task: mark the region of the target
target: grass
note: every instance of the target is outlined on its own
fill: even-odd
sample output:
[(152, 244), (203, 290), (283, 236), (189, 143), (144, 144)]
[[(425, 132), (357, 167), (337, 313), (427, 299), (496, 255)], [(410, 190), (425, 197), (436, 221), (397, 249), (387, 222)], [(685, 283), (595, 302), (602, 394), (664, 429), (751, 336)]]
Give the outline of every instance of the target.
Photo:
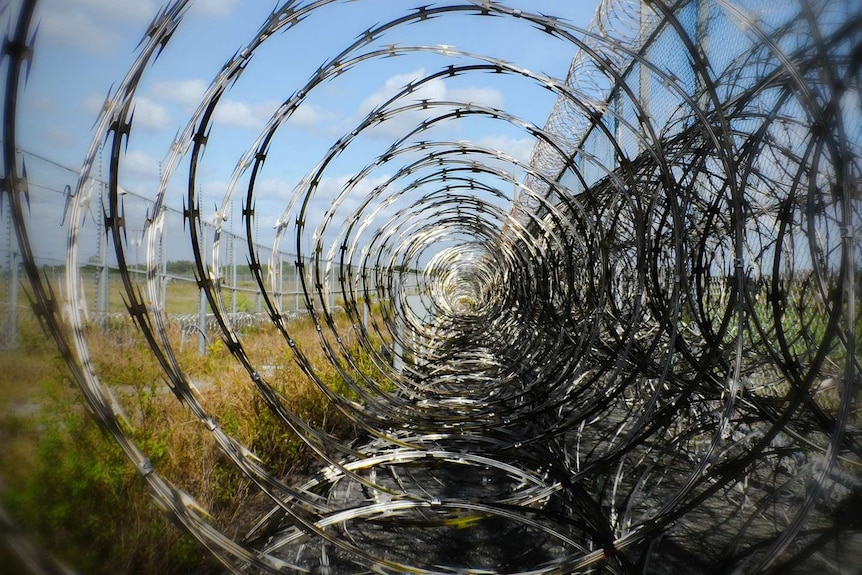
[[(809, 365), (826, 339), (830, 312), (836, 301), (824, 302), (809, 276), (797, 280), (792, 289), (780, 294), (779, 315), (776, 321), (772, 302), (765, 286), (758, 286), (750, 295), (750, 307), (747, 311), (743, 337), (745, 344), (752, 351), (759, 352), (750, 354), (752, 358), (757, 359), (767, 356), (766, 345), (772, 346), (781, 352), (775, 327), (777, 321), (780, 325), (789, 355), (803, 366)], [(847, 359), (846, 349), (835, 332), (829, 343), (823, 369), (823, 377), (840, 377)], [(740, 328), (734, 302), (714, 294), (710, 294), (713, 310), (723, 313), (729, 307), (732, 311), (722, 340), (727, 347), (733, 347)], [(855, 350), (858, 356), (860, 349), (859, 344), (862, 340), (862, 321), (857, 321), (854, 327), (857, 345)], [(722, 317), (719, 312), (711, 317), (713, 334), (718, 334)], [(862, 295), (855, 302), (856, 319), (862, 317)], [(842, 319), (838, 324), (837, 332), (849, 333), (846, 320)], [(760, 324), (766, 333), (762, 335), (757, 331), (756, 323)], [(726, 285), (726, 294), (730, 294), (730, 287)], [(845, 302), (844, 318), (847, 310)]]
[[(81, 395), (51, 343), (41, 333), (31, 316), (22, 317), (19, 350), (0, 354), (0, 501), (41, 547), (83, 573), (202, 574), (222, 571), (202, 546), (168, 522), (156, 509), (142, 481), (114, 441), (101, 431), (82, 404)], [(157, 471), (192, 496), (211, 514), (213, 523), (230, 537), (241, 537), (257, 516), (249, 510), (264, 510), (267, 501), (217, 448), (209, 432), (164, 386), (161, 369), (139, 334), (126, 322), (104, 333), (94, 329), (87, 334), (95, 368), (101, 380), (114, 391), (132, 425), (131, 435), (153, 463)], [(249, 377), (221, 342), (214, 342), (203, 357), (190, 345), (177, 356), (185, 374), (200, 390), (200, 401), (227, 432), (253, 450), (276, 477), (304, 476), (316, 463), (302, 441), (270, 413), (253, 387)], [(299, 369), (281, 336), (271, 327), (248, 330), (242, 337), (254, 364), (267, 367), (266, 379), (280, 392), (287, 407), (315, 426), (347, 441), (356, 435), (351, 423)], [(329, 386), (341, 393), (350, 395), (320, 349), (317, 331), (308, 319), (291, 323), (290, 331)], [(360, 357), (364, 370), (372, 370), (367, 357)], [(181, 334), (170, 334), (177, 350)]]
[[(164, 307), (167, 314), (197, 314), (199, 304), (199, 291), (193, 270), (189, 269), (180, 274), (172, 275), (167, 283)], [(247, 272), (237, 276), (237, 311), (248, 312), (257, 312), (258, 302), (256, 297), (258, 286)], [(92, 313), (97, 311), (98, 270), (93, 266), (89, 265), (80, 268), (79, 272), (85, 300), (88, 311)], [(107, 312), (125, 312), (124, 290), (119, 272), (112, 268), (109, 272), (109, 285), (107, 291)], [(52, 285), (56, 293), (60, 292), (65, 281), (64, 266), (45, 266), (41, 271)], [(0, 272), (0, 305), (5, 304), (10, 281), (9, 272)], [(144, 270), (131, 272), (134, 282), (139, 286), (146, 298), (146, 284)], [(29, 306), (25, 290), (18, 289), (18, 301), (23, 315)], [(293, 295), (284, 295), (282, 301), (286, 310), (293, 310), (298, 300)], [(232, 290), (223, 286), (222, 293), (228, 311), (232, 310)], [(283, 280), (284, 289), (290, 293), (295, 286), (291, 275)], [(229, 283), (230, 277), (224, 277), (223, 281)], [(18, 279), (24, 280), (23, 271)]]

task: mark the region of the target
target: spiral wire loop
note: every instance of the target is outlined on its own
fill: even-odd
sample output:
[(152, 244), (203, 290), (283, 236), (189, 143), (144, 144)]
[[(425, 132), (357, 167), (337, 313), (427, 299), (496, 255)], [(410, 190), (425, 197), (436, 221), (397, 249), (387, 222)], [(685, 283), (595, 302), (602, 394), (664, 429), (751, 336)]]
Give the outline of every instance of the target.
[[(158, 505), (233, 573), (679, 573), (763, 573), (818, 570), (817, 556), (858, 567), (862, 487), (859, 396), (862, 278), (862, 120), (862, 5), (857, 1), (603, 0), (588, 30), (502, 2), (472, 0), (413, 7), (387, 2), (390, 19), (360, 31), (280, 104), (235, 166), (208, 236), (197, 181), (218, 109), (261, 49), (350, 5), (336, 0), (289, 0), (275, 9), (251, 39), (223, 66), (170, 146), (143, 228), (147, 277), (132, 274), (120, 178), (139, 85), (178, 36), (190, 2), (173, 1), (154, 17), (128, 73), (108, 95), (70, 201), (63, 296), (55, 292), (38, 268), (27, 225), (28, 176), (16, 153), (16, 111), (34, 45), (34, 0), (22, 2), (4, 46), (4, 182), (35, 312), (60, 349), (87, 405), (146, 481)], [(109, 186), (103, 221), (120, 270), (127, 307), (172, 393), (207, 428), (220, 451), (272, 504), (249, 533), (235, 539), (216, 527), (193, 497), (162, 476), (128, 431), (133, 425), (93, 364), (82, 305), (78, 238), (87, 222), (100, 150), (106, 154)], [(158, 252), (165, 204), (177, 174), (184, 178), (186, 239), (218, 334), (269, 412), (313, 449), (321, 470), (301, 485), (272, 473), (197, 394), (172, 345), (159, 281)], [(328, 83), (384, 60), (429, 56), (442, 64), (403, 84), (341, 135), (295, 187), (278, 219), (271, 256), (256, 249), (256, 181), (285, 150), (278, 137)], [(234, 197), (241, 201), (249, 264), (269, 319), (302, 371), (356, 427), (358, 440), (347, 444), (292, 411), (246, 344), (221, 290), (224, 229)], [(575, 55), (566, 79), (557, 79), (506, 60), (448, 45), (388, 43), (392, 31), (466, 18), (517, 21), (525, 38), (538, 33), (555, 38)], [(432, 93), (437, 82), (490, 73), (557, 98), (548, 121), (541, 127), (495, 106)], [(468, 122), (504, 124), (534, 142), (529, 163), (482, 143), (438, 137), (438, 126)], [(294, 249), (304, 311), (315, 324), (318, 341), (300, 341), (292, 334), (293, 313), (280, 303), (277, 254), (283, 245)], [(322, 212), (313, 207), (323, 181), (344, 154), (363, 154), (368, 133), (393, 134), (388, 145), (370, 153)], [(336, 389), (321, 377), (322, 356), (344, 384)]]

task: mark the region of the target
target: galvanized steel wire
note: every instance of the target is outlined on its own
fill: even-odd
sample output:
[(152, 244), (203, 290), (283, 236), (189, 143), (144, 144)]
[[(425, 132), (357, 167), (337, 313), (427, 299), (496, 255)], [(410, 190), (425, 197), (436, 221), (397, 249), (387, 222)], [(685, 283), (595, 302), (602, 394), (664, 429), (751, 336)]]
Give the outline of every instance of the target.
[[(862, 205), (860, 194), (862, 5), (856, 0), (770, 3), (738, 0), (603, 1), (589, 30), (488, 0), (391, 7), (391, 19), (360, 33), (286, 98), (241, 158), (215, 216), (212, 242), (202, 240), (198, 168), (218, 107), (262, 46), (340, 2), (292, 0), (279, 6), (213, 80), (168, 152), (145, 228), (149, 281), (139, 284), (128, 270), (126, 226), (118, 180), (133, 122), (136, 91), (156, 57), (179, 33), (189, 2), (178, 0), (155, 16), (130, 71), (109, 94), (71, 200), (64, 300), (39, 275), (26, 225), (27, 177), (16, 156), (16, 110), (33, 47), (34, 1), (22, 2), (4, 48), (4, 178), (35, 311), (57, 344), (97, 421), (117, 440), (161, 507), (234, 573), (493, 573), (652, 572), (766, 573), (819, 567), (818, 558), (853, 565), (862, 499), (859, 399)], [(193, 498), (162, 477), (129, 434), (127, 418), (93, 368), (82, 314), (77, 239), (92, 192), (92, 173), (103, 142), (109, 158), (109, 201), (104, 218), (123, 278), (128, 309), (164, 373), (165, 383), (210, 432), (224, 454), (273, 504), (246, 537), (234, 540), (211, 525)], [(169, 340), (157, 269), (157, 240), (169, 183), (181, 165), (189, 169), (184, 213), (199, 280), (222, 338), (269, 410), (316, 452), (322, 471), (302, 486), (272, 475), (199, 399)], [(298, 262), (305, 306), (317, 327), (318, 342), (296, 341), (267, 270), (281, 269), (255, 251), (255, 181), (273, 158), (271, 142), (309, 97), (333, 78), (359, 73), (368, 62), (430, 53), (451, 62), (410, 82), (341, 135), (292, 192), (277, 227), (273, 253), (288, 242), (314, 265)], [(233, 197), (242, 197), (249, 261), (270, 319), (306, 375), (353, 421), (363, 438), (347, 446), (288, 409), (247, 350), (220, 291), (219, 240)], [(567, 79), (556, 79), (501, 59), (451, 46), (387, 44), (388, 32), (433, 19), (517, 18), (528, 32), (561, 38), (575, 55)], [(460, 100), (411, 97), (433, 81), (486, 72), (508, 76), (558, 97), (551, 116), (541, 127), (495, 107)], [(330, 165), (369, 131), (405, 116), (420, 119), (348, 180), (324, 214), (309, 208)], [(511, 125), (536, 141), (529, 165), (486, 145), (435, 138), (434, 126), (476, 118)], [(307, 350), (320, 346), (351, 395), (336, 393), (322, 379)], [(364, 320), (370, 301), (381, 301), (380, 315)]]

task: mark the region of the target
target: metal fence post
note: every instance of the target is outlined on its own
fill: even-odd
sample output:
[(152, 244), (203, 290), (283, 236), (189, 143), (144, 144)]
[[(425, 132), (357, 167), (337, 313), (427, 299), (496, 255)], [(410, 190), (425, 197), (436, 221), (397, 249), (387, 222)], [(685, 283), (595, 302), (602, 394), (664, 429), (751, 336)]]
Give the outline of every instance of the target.
[(277, 295), (278, 301), (278, 308), (282, 313), (284, 309), (283, 304), (284, 302), (283, 297), (285, 289), (284, 283), (284, 279), (283, 268), (284, 268), (283, 255), (279, 250), (277, 259), (278, 271), (278, 275), (277, 279), (278, 283), (278, 291)]
[(404, 360), (403, 356), (404, 350), (401, 341), (403, 336), (403, 332), (396, 316), (397, 310), (401, 309), (401, 288), (400, 281), (396, 281), (393, 286), (393, 316), (395, 325), (399, 327), (398, 332), (394, 334), (395, 338), (393, 344), (393, 368), (397, 371), (402, 371), (404, 368)]
[(298, 312), (300, 309), (300, 305), (299, 294), (300, 290), (299, 265), (300, 260), (299, 255), (295, 257), (297, 264), (294, 268), (294, 301), (295, 299), (294, 311)]
[(105, 211), (104, 201), (105, 185), (101, 180), (99, 183), (99, 213), (96, 218), (97, 224), (98, 243), (97, 250), (98, 261), (96, 299), (96, 311), (103, 322), (108, 312), (109, 270), (107, 256), (107, 234), (104, 226), (103, 215)]
[(237, 237), (232, 233), (229, 234), (231, 249), (231, 310), (233, 314), (236, 314), (238, 310), (238, 297), (237, 274), (236, 247)]
[[(639, 101), (644, 113), (649, 114), (650, 105), (651, 73), (648, 67), (644, 66), (642, 62), (638, 64), (639, 72)], [(642, 39), (645, 38), (649, 30), (649, 19), (648, 12), (653, 12), (646, 2), (641, 2), (639, 11), (640, 23), (640, 35)], [(638, 153), (642, 152), (645, 144), (640, 141)]]
[(18, 295), (20, 283), (19, 275), (20, 257), (17, 250), (13, 250), (11, 256), (11, 276), (9, 290), (8, 327), (7, 335), (9, 348), (14, 349), (18, 347), (19, 339), (18, 302), (19, 297)]
[(168, 273), (167, 233), (168, 227), (167, 217), (168, 213), (166, 206), (163, 206), (161, 211), (162, 213), (162, 225), (160, 243), (160, 264), (161, 276), (160, 280), (161, 298), (161, 305), (162, 309), (167, 310), (167, 288), (169, 280)]
[[(206, 355), (206, 345), (207, 323), (206, 325), (207, 314), (206, 310), (207, 306), (207, 302), (204, 289), (202, 286), (199, 291), (198, 326), (198, 351), (201, 356)], [(207, 245), (207, 232), (206, 225), (201, 225), (201, 241), (202, 251), (206, 249)], [(204, 271), (206, 274), (206, 265), (204, 265)], [(206, 277), (200, 279), (205, 282)]]
[(18, 304), (18, 295), (19, 279), (18, 275), (19, 255), (16, 249), (11, 210), (4, 195), (1, 206), (4, 210), (4, 224), (8, 248), (8, 265), (9, 269), (8, 280), (8, 287), (6, 291), (6, 312), (4, 322), (4, 337), (3, 346), (7, 349), (16, 349), (19, 343)]

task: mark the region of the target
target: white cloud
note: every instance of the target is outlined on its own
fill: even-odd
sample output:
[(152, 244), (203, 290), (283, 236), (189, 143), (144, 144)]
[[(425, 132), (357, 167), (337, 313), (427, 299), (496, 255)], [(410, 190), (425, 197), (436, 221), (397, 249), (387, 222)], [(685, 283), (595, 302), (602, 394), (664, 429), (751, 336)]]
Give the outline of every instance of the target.
[[(146, 97), (139, 96), (134, 99), (134, 110), (133, 127), (150, 131), (160, 131), (170, 126), (171, 120), (169, 113), (163, 106)], [(81, 101), (79, 106), (82, 111), (93, 116), (94, 120), (103, 111), (106, 101), (106, 96), (93, 93), (87, 96)]]
[[(261, 129), (283, 102), (276, 100), (270, 100), (265, 102), (251, 103), (223, 97), (219, 102), (214, 115), (215, 120), (231, 126), (256, 130)], [(153, 98), (177, 103), (190, 112), (199, 105), (209, 85), (202, 78), (162, 81), (154, 83), (148, 92)], [(289, 125), (305, 129), (320, 129), (325, 123), (333, 120), (334, 115), (313, 104), (306, 102), (296, 109), (288, 122)]]
[(474, 142), (479, 146), (504, 152), (525, 164), (529, 164), (530, 158), (536, 141), (533, 137), (513, 138), (506, 136), (497, 136), (491, 135), (479, 138)]
[(160, 81), (154, 84), (149, 92), (154, 97), (164, 99), (178, 103), (190, 110), (195, 108), (200, 102), (208, 86), (205, 80), (198, 78), (183, 80)]
[(156, 180), (159, 176), (159, 161), (146, 153), (138, 150), (134, 150), (127, 153), (122, 160), (121, 165), (121, 174), (130, 178), (138, 180)]
[(269, 178), (258, 182), (255, 186), (255, 197), (258, 199), (277, 199), (288, 200), (292, 195), (295, 184), (280, 178)]
[[(228, 99), (223, 99), (219, 103), (214, 114), (215, 120), (231, 126), (256, 130), (262, 129), (282, 103), (275, 100), (257, 103), (250, 103)], [(325, 122), (331, 119), (332, 115), (309, 103), (305, 103), (298, 108), (288, 121), (286, 125), (298, 127), (307, 130), (320, 129)]]
[(119, 40), (118, 34), (102, 26), (88, 14), (77, 12), (47, 10), (40, 23), (40, 35), (63, 45), (84, 50), (96, 54), (103, 54), (112, 52), (117, 47)]
[(159, 131), (168, 127), (171, 123), (170, 116), (165, 108), (159, 104), (145, 97), (138, 97), (135, 99), (133, 127), (139, 127), (153, 131)]
[[(347, 175), (323, 177), (317, 187), (309, 205), (307, 219), (310, 224), (313, 219), (315, 226), (319, 219), (345, 187), (351, 176)], [(281, 178), (268, 178), (258, 182), (255, 187), (255, 197), (259, 200), (283, 200), (285, 207), (295, 191), (296, 182), (288, 181)], [(345, 197), (338, 211), (339, 215), (347, 216), (353, 212), (364, 198), (373, 188), (389, 179), (388, 174), (364, 179), (358, 182), (347, 197)]]
[(117, 21), (134, 22), (138, 23), (151, 21), (158, 11), (160, 3), (153, 0), (63, 0), (63, 4), (75, 10), (91, 11), (94, 15)]
[(278, 107), (279, 103), (274, 101), (259, 103), (248, 103), (236, 100), (226, 99), (219, 100), (219, 102), (214, 113), (214, 119), (227, 125), (242, 128), (257, 130), (261, 129), (271, 117), (273, 113)]
[(502, 93), (498, 90), (490, 88), (464, 88), (451, 90), (450, 99), (463, 102), (467, 102), (500, 109), (504, 108), (504, 98)]
[(215, 111), (214, 116), (216, 121), (229, 125), (242, 128), (259, 129), (263, 126), (266, 120), (258, 106), (253, 106), (243, 102), (228, 99), (220, 101)]
[[(500, 91), (492, 88), (470, 87), (449, 90), (444, 80), (436, 78), (419, 87), (413, 92), (402, 97), (394, 106), (401, 106), (421, 100), (438, 101), (453, 101), (477, 104), (502, 109), (504, 105), (504, 97)], [(384, 84), (361, 102), (357, 110), (357, 116), (361, 118), (402, 90), (411, 82), (415, 82), (426, 76), (425, 70), (421, 68), (408, 73), (396, 75), (387, 79)], [(443, 110), (439, 109), (419, 110), (400, 113), (375, 126), (368, 134), (373, 137), (391, 138), (400, 136), (406, 133), (424, 120), (439, 114)]]
[(137, 29), (149, 22), (157, 12), (159, 4), (153, 0), (47, 0), (41, 5), (40, 36), (63, 45), (80, 49), (97, 54), (111, 53), (118, 48), (125, 34), (129, 33), (128, 26), (132, 25)]
[(80, 110), (86, 113), (95, 115), (101, 112), (106, 102), (106, 98), (105, 95), (95, 94), (90, 94), (83, 99), (80, 103)]
[(289, 125), (295, 125), (302, 128), (309, 128), (313, 129), (320, 128), (323, 123), (332, 119), (333, 115), (310, 103), (303, 103), (300, 107), (295, 110), (289, 121)]
[[(415, 82), (426, 76), (424, 67), (414, 71), (393, 76), (387, 79), (384, 85), (363, 100), (358, 109), (358, 113), (363, 116), (368, 114), (372, 110), (383, 103), (403, 89), (411, 82)], [(424, 84), (412, 93), (401, 98), (403, 103), (419, 101), (424, 99), (437, 100), (445, 98), (447, 91), (445, 82), (438, 78)]]
[[(357, 110), (358, 119), (362, 119), (374, 109), (402, 90), (411, 82), (415, 82), (425, 76), (425, 69), (420, 69), (408, 73), (396, 75), (387, 79), (383, 86), (376, 90), (362, 101)], [(401, 112), (378, 124), (365, 133), (369, 136), (383, 138), (393, 138), (401, 136), (413, 128), (424, 119), (430, 117), (431, 112), (424, 110)], [(426, 99), (431, 100), (439, 100), (445, 98), (447, 90), (444, 82), (439, 79), (434, 79), (418, 88), (412, 93), (403, 97), (394, 106), (401, 106)]]
[[(348, 182), (350, 175), (341, 175), (343, 176), (327, 177), (323, 178), (317, 188), (309, 206), (310, 214), (319, 219), (331, 207), (333, 202), (344, 189)], [(334, 224), (339, 226), (344, 219), (352, 215), (359, 207), (364, 198), (377, 186), (388, 180), (392, 176), (386, 175), (381, 175), (360, 180), (343, 199), (338, 209)], [(370, 207), (365, 209), (372, 209), (379, 203), (379, 199), (371, 202)]]
[(228, 16), (238, 4), (238, 0), (197, 0), (191, 4), (189, 15), (214, 16)]

